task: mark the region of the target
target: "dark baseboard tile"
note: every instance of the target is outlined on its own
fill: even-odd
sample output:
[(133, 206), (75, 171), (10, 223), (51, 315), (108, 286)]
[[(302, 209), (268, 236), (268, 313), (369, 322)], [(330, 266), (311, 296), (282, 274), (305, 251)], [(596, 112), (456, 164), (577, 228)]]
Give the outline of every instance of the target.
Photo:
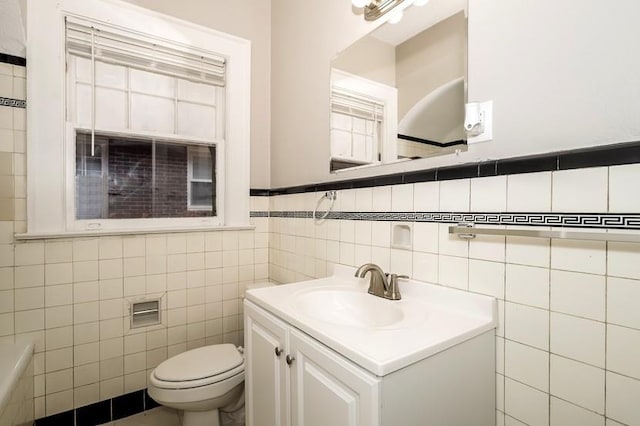
[(539, 155), (518, 157), (472, 163), (372, 177), (272, 189), (251, 189), (251, 196), (267, 196), (296, 194), (308, 192), (321, 192), (333, 190), (355, 189), (360, 188), (458, 179), (507, 175), (537, 172), (567, 170), (574, 169), (640, 163), (640, 141), (634, 141), (594, 147), (585, 148)]
[(145, 390), (139, 390), (72, 410), (35, 420), (34, 426), (92, 426), (109, 422), (133, 415), (160, 406), (154, 400), (150, 398)]

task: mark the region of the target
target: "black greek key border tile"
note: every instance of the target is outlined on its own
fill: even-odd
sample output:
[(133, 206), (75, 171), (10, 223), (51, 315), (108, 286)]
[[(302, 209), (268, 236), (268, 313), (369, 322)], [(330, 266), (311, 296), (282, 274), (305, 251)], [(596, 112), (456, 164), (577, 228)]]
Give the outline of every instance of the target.
[[(540, 213), (536, 212), (524, 213), (496, 213), (474, 212), (470, 213), (458, 212), (330, 212), (325, 218), (329, 220), (356, 220), (443, 223), (472, 223), (480, 225), (512, 225), (579, 228), (602, 229), (631, 229), (640, 230), (640, 214), (590, 213)], [(313, 211), (256, 211), (251, 213), (251, 217), (298, 218), (313, 218)], [(322, 213), (317, 213), (318, 218)]]
[(19, 100), (10, 98), (0, 97), (0, 106), (12, 107), (21, 108), (26, 108), (26, 100)]

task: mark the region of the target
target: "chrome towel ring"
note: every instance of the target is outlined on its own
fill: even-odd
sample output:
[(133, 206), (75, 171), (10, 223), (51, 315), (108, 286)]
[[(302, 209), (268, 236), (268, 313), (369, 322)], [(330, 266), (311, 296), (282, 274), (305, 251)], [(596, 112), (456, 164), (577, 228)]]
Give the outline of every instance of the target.
[[(336, 191), (327, 191), (318, 201), (313, 212), (313, 218), (316, 223), (321, 224), (325, 221), (328, 216), (333, 210), (335, 202), (337, 195)], [(329, 200), (330, 202), (328, 209), (318, 218), (318, 210), (325, 199)]]

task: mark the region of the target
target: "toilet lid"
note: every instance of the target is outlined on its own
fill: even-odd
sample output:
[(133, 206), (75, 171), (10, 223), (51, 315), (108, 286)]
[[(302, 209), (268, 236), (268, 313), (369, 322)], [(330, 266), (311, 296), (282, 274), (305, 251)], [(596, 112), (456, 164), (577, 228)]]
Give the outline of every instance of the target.
[(217, 375), (232, 369), (243, 363), (243, 359), (239, 352), (233, 344), (222, 344), (206, 346), (184, 352), (168, 359), (157, 366), (154, 373), (157, 378), (164, 381), (175, 382), (180, 382), (200, 379)]

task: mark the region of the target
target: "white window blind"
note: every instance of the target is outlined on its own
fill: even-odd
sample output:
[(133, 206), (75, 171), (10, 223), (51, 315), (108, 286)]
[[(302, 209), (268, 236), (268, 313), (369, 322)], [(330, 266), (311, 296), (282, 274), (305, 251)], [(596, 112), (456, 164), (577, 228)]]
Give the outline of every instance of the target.
[(331, 107), (333, 112), (374, 121), (382, 121), (384, 110), (384, 104), (379, 100), (362, 96), (344, 89), (333, 87), (331, 95)]
[[(161, 137), (166, 139), (170, 137), (209, 144), (224, 142), (225, 109), (224, 105), (226, 72), (225, 57), (213, 53), (131, 31), (66, 16), (65, 27), (67, 57), (68, 89), (67, 117), (74, 127), (90, 131), (93, 142), (96, 131)], [(94, 152), (94, 145), (92, 141), (92, 156)]]
[(225, 86), (225, 59), (207, 52), (187, 46), (164, 40), (155, 39), (138, 33), (133, 37), (118, 29), (99, 26), (95, 24), (67, 17), (66, 22), (66, 44), (67, 50), (70, 54), (117, 65), (121, 65), (207, 84)]

